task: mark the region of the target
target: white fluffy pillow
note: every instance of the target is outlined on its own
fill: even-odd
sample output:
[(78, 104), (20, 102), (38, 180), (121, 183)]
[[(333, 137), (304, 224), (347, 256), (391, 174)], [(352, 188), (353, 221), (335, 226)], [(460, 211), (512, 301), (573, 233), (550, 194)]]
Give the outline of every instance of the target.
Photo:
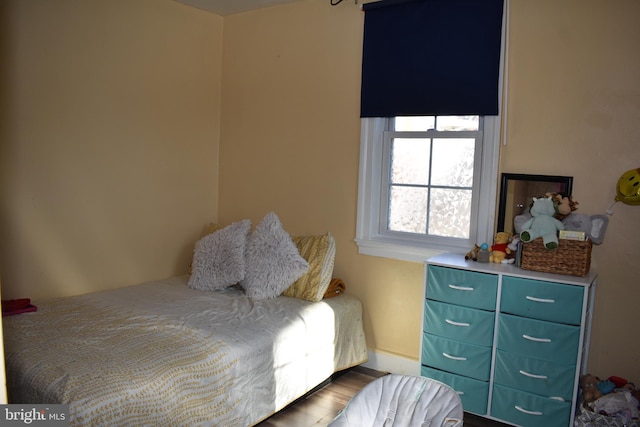
[(288, 233), (283, 229), (280, 221), (276, 214), (272, 212), (267, 215), (249, 236), (245, 252), (246, 256), (246, 276), (240, 283), (250, 298), (257, 299), (267, 299), (277, 297), (303, 275), (308, 271), (309, 264), (300, 254)]
[(242, 220), (206, 236), (196, 242), (192, 264), (192, 273), (187, 284), (191, 288), (205, 290), (221, 290), (238, 283), (245, 277), (245, 249), (248, 235), (251, 225), (250, 220)]

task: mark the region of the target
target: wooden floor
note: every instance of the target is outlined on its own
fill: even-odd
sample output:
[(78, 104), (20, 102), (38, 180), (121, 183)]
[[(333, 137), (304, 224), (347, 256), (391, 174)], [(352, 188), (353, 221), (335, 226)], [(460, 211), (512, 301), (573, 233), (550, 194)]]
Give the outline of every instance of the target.
[[(257, 427), (322, 427), (327, 426), (352, 397), (368, 383), (384, 375), (384, 373), (363, 367), (356, 367), (335, 378), (328, 384), (323, 386), (313, 393), (299, 400), (283, 410), (257, 425)], [(465, 413), (464, 427), (506, 427), (507, 425)]]

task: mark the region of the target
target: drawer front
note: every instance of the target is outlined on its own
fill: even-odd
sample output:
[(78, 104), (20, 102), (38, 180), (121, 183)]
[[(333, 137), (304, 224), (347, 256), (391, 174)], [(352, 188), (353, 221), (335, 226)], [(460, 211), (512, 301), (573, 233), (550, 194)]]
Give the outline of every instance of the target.
[(474, 413), (478, 415), (486, 415), (488, 402), (489, 383), (445, 372), (427, 367), (423, 365), (421, 368), (421, 375), (430, 378), (448, 385), (456, 391), (461, 400), (465, 411)]
[(499, 321), (497, 347), (504, 350), (521, 355), (528, 356), (560, 364), (575, 365), (579, 347), (580, 327), (576, 326), (555, 323), (504, 314), (500, 314)]
[(571, 401), (573, 397), (575, 374), (575, 365), (561, 365), (498, 350), (496, 356), (494, 379), (495, 383), (526, 391), (547, 397), (556, 397)]
[(456, 340), (484, 346), (491, 346), (493, 341), (493, 336), (495, 313), (490, 311), (486, 311), (453, 305), (430, 300), (427, 300), (425, 306), (424, 331), (436, 335)]
[(427, 297), (430, 299), (481, 309), (490, 310), (495, 310), (498, 282), (498, 276), (496, 275), (449, 268), (429, 265), (427, 279)]
[(503, 285), (501, 299), (501, 311), (538, 319), (577, 325), (581, 323), (584, 288), (580, 286), (570, 285), (506, 276), (503, 279)]
[(511, 423), (525, 427), (568, 427), (571, 414), (571, 402), (562, 402), (555, 399), (547, 398), (495, 384), (493, 390), (491, 409), (491, 416), (504, 420)]
[(435, 368), (473, 378), (483, 381), (488, 381), (490, 375), (491, 353), (491, 347), (484, 347), (448, 339), (425, 333), (424, 336), (422, 354), (422, 364)]

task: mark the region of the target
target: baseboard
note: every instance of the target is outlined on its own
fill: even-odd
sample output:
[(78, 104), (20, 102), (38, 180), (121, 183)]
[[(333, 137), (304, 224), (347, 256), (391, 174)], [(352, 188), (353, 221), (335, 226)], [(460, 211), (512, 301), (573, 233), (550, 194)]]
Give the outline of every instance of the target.
[(420, 361), (390, 354), (368, 350), (368, 361), (362, 365), (368, 368), (396, 374), (413, 375), (420, 375)]

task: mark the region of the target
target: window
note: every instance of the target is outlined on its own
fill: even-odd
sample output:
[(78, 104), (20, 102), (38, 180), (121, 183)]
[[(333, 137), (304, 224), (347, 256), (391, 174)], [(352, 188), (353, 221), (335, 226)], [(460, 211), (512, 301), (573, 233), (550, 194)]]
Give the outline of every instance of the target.
[(495, 214), (500, 128), (500, 104), (502, 100), (503, 46), (508, 24), (502, 21), (508, 3), (501, 0), (383, 0), (365, 4), (361, 98), (361, 147), (356, 240), (360, 253), (422, 262), (432, 255), (447, 251), (465, 253), (474, 243), (491, 242)]
[(356, 239), (360, 253), (420, 262), (435, 254), (447, 251), (466, 252), (474, 243), (489, 242), (492, 236), (496, 199), (499, 127), (498, 116), (425, 116), (421, 117), (362, 118), (362, 127), (357, 228)]

